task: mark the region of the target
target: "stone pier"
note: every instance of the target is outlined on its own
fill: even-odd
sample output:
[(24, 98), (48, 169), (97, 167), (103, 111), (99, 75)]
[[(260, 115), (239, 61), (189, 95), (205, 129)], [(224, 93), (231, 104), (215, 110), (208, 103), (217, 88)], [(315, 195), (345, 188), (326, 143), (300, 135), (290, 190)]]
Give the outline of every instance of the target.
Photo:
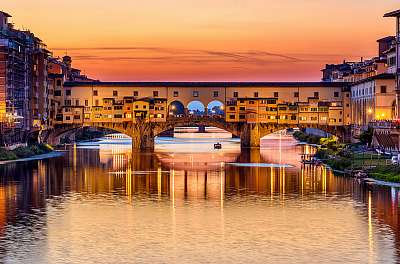
[(242, 130), (240, 134), (241, 143), (241, 147), (244, 148), (260, 148), (260, 139), (261, 133), (259, 124), (253, 123), (255, 124), (243, 124)]
[(154, 150), (154, 137), (155, 139), (153, 123), (139, 122), (132, 124), (132, 131), (130, 136), (132, 137), (132, 149), (137, 150)]

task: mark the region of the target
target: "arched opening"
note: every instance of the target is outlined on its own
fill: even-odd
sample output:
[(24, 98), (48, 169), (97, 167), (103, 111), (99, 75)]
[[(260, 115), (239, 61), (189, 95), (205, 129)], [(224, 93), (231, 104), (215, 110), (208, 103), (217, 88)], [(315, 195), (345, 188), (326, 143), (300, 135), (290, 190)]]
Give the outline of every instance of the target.
[(205, 107), (203, 103), (199, 101), (192, 101), (187, 105), (187, 109), (188, 109), (190, 115), (198, 116), (205, 115)]
[(185, 114), (185, 108), (183, 104), (179, 101), (174, 101), (169, 104), (168, 109), (169, 116), (180, 117), (184, 116)]
[(224, 104), (221, 102), (217, 100), (210, 102), (207, 107), (207, 114), (213, 116), (224, 116), (225, 112), (224, 111)]

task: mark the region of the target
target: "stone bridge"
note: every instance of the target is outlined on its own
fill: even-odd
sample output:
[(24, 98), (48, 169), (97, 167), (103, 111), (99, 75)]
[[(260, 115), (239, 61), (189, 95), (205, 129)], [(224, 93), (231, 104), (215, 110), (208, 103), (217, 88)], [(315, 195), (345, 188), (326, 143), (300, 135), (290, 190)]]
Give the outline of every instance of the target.
[(42, 140), (52, 144), (58, 144), (61, 137), (83, 127), (96, 127), (109, 129), (132, 137), (132, 147), (135, 149), (154, 149), (154, 138), (160, 134), (176, 127), (199, 126), (208, 126), (220, 128), (241, 138), (241, 148), (256, 148), (260, 147), (260, 139), (267, 135), (284, 129), (293, 128), (316, 128), (337, 136), (341, 141), (346, 141), (349, 133), (349, 128), (342, 126), (337, 127), (324, 125), (314, 125), (267, 123), (226, 122), (223, 117), (211, 116), (185, 116), (181, 117), (169, 117), (166, 122), (147, 122), (139, 120), (127, 122), (84, 122), (80, 124), (67, 125), (67, 124), (57, 126), (53, 129), (43, 133)]

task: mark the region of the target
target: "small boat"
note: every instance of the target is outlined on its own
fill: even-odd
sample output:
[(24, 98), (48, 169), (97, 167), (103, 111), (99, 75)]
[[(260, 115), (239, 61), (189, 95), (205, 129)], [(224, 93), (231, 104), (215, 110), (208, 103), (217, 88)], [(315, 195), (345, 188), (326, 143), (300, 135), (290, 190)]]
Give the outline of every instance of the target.
[(214, 145), (214, 149), (221, 149), (222, 147), (223, 146), (219, 143), (215, 143)]

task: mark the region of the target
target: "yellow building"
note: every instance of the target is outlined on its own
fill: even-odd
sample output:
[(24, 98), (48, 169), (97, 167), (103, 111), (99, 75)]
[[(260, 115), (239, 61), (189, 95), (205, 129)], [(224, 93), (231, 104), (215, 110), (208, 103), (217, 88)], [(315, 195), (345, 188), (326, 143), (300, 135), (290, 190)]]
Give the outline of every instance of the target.
[(351, 91), (352, 121), (351, 123), (359, 127), (366, 127), (371, 121), (378, 120), (391, 120), (395, 118), (396, 97), (395, 90), (395, 78), (394, 74), (381, 74), (357, 82), (351, 85)]

